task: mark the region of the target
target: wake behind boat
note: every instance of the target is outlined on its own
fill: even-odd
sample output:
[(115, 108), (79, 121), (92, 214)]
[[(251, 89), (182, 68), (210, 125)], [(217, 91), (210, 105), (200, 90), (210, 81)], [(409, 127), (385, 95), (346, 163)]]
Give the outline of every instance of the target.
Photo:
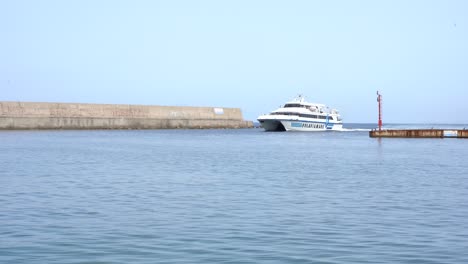
[(337, 130), (341, 130), (343, 124), (339, 112), (335, 109), (330, 109), (323, 104), (311, 103), (307, 102), (303, 96), (299, 95), (298, 97), (288, 102), (282, 107), (266, 115), (262, 115), (257, 118), (263, 128), (267, 131), (316, 131)]

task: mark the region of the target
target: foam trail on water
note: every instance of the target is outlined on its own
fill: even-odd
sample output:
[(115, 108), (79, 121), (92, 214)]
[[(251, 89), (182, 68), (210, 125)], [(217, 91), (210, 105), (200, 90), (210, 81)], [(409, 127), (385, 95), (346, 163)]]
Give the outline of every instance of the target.
[(335, 131), (346, 132), (366, 132), (371, 131), (371, 129), (363, 128), (343, 128)]

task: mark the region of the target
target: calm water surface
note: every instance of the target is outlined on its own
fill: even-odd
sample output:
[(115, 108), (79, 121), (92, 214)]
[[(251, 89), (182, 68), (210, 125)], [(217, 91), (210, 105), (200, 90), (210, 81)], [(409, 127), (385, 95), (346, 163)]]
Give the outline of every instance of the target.
[(241, 130), (71, 131), (26, 131), (0, 132), (0, 263), (468, 263), (468, 139), (372, 139), (363, 131), (303, 133), (267, 133), (259, 129)]

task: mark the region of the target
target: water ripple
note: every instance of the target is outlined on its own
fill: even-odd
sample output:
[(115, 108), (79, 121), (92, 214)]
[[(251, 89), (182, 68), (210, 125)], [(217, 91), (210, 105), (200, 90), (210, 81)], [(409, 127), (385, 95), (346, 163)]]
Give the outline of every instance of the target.
[(467, 164), (468, 141), (444, 140), (415, 140), (397, 139), (377, 141), (369, 138), (365, 132), (337, 133), (265, 133), (255, 130), (100, 131), (55, 131), (4, 133), (0, 139), (0, 224), (0, 262), (7, 263), (341, 263), (467, 263), (468, 231)]

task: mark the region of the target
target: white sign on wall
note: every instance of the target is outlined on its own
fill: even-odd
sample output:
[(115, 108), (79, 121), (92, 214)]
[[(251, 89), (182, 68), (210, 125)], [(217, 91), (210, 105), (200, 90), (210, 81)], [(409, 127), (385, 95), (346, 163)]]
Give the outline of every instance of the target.
[(444, 137), (457, 137), (458, 135), (458, 131), (456, 130), (444, 130)]
[(223, 108), (214, 108), (214, 110), (215, 114), (220, 115), (224, 114), (224, 112)]

